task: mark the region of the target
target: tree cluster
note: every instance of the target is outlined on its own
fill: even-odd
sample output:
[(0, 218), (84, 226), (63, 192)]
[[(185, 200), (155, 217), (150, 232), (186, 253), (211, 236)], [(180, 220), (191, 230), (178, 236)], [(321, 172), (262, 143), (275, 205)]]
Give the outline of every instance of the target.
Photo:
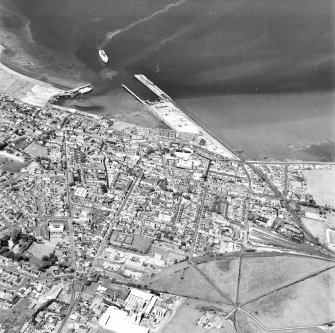
[[(35, 239), (33, 235), (22, 233), (22, 231), (17, 229), (13, 231), (11, 235), (5, 235), (1, 238), (0, 239), (0, 255), (7, 258), (17, 261), (21, 261), (24, 260), (28, 262), (29, 258), (23, 254), (31, 245), (32, 243)], [(12, 241), (14, 245), (20, 244), (19, 252), (15, 253), (9, 249), (9, 240), (11, 240)]]
[(55, 264), (56, 263), (58, 259), (54, 252), (50, 253), (50, 255), (46, 255), (42, 256), (42, 265), (39, 269), (42, 271), (44, 271)]

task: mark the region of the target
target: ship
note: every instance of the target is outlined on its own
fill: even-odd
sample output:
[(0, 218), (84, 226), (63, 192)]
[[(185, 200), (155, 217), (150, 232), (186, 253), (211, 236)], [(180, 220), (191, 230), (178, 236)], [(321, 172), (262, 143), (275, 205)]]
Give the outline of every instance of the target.
[(109, 60), (107, 55), (104, 50), (100, 49), (99, 50), (99, 55), (101, 59), (104, 63), (108, 63)]

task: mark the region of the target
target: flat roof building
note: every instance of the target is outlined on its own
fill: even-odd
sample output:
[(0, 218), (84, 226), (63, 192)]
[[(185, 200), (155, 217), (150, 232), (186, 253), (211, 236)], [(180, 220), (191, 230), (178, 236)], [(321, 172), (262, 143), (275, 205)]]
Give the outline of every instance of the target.
[(99, 325), (103, 328), (111, 331), (117, 333), (149, 333), (149, 328), (143, 327), (135, 324), (129, 321), (130, 319), (126, 311), (120, 310), (114, 307), (110, 306), (107, 310), (101, 317), (99, 321)]
[(330, 229), (326, 229), (326, 243), (327, 243), (329, 247), (335, 248), (335, 231), (334, 231)]

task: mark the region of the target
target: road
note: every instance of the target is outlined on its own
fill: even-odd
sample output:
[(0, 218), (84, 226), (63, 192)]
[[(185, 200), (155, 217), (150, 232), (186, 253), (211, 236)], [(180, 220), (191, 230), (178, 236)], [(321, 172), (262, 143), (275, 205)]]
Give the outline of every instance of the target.
[(204, 204), (207, 193), (207, 187), (205, 186), (201, 201), (200, 207), (199, 207), (196, 219), (196, 223), (195, 230), (194, 239), (192, 243), (192, 245), (190, 249), (189, 256), (191, 258), (193, 258), (198, 238), (199, 232), (200, 223), (201, 221)]
[[(264, 180), (279, 199), (283, 200), (286, 210), (292, 215), (293, 219), (296, 223), (310, 239), (310, 240), (316, 244), (318, 243), (313, 235), (305, 227), (295, 212), (290, 206), (286, 198), (274, 185), (268, 178), (266, 175), (253, 165), (254, 162), (246, 161), (244, 157), (238, 155), (234, 152), (233, 154), (240, 159), (247, 174), (249, 186), (249, 191), (251, 191), (251, 179), (245, 167), (246, 165), (262, 179)], [(196, 220), (194, 241), (190, 250), (190, 258), (193, 257), (199, 233), (199, 230), (203, 208), (207, 192), (207, 188), (205, 186)], [(72, 262), (75, 266), (74, 248), (73, 229), (71, 211), (71, 203), (70, 196), (68, 168), (67, 167), (66, 172), (67, 193), (69, 210), (70, 211), (69, 226), (71, 249), (71, 256)], [(96, 266), (99, 258), (102, 252), (106, 246), (111, 233), (113, 229), (113, 223), (111, 223), (100, 245), (89, 271), (88, 277), (90, 277)], [(140, 178), (142, 179), (143, 171), (141, 171), (129, 190), (122, 202), (115, 215), (114, 220), (118, 217)], [(68, 313), (61, 326), (57, 332), (60, 332), (65, 324), (78, 298), (73, 288), (74, 280), (72, 287), (71, 303), (70, 304)], [(248, 220), (246, 222), (246, 233), (245, 242), (248, 243), (249, 227)], [(258, 322), (256, 318), (252, 317), (264, 330), (270, 330), (275, 331), (276, 329), (271, 329), (265, 328), (262, 324)], [(66, 142), (64, 138), (65, 160), (67, 164), (67, 151)], [(248, 194), (246, 205), (246, 212), (249, 210), (250, 198)], [(106, 165), (106, 156), (104, 160), (107, 176), (108, 178), (108, 171)], [(227, 295), (223, 294), (221, 295), (227, 299)], [(237, 309), (244, 312), (248, 315), (243, 309)], [(227, 149), (226, 145), (222, 144), (226, 149)], [(326, 247), (326, 249), (329, 254), (329, 250)], [(197, 269), (196, 265), (192, 266)], [(217, 288), (215, 284), (212, 286)], [(287, 181), (286, 176), (284, 181)], [(286, 330), (284, 329), (277, 329), (280, 330)], [(287, 171), (287, 166), (285, 166), (285, 167)], [(247, 219), (247, 213), (246, 215), (246, 221)], [(190, 261), (192, 263), (191, 258)]]
[(294, 327), (278, 328), (268, 328), (263, 325), (259, 320), (252, 315), (247, 312), (241, 308), (238, 308), (235, 310), (243, 312), (245, 314), (255, 321), (263, 330), (267, 331), (271, 331), (273, 332), (278, 331), (282, 332), (283, 331), (289, 331), (293, 332), (296, 330), (300, 329), (304, 329), (315, 328), (320, 329), (320, 331), (327, 332), (320, 326), (298, 326)]
[(250, 193), (248, 193), (247, 196), (245, 203), (244, 213), (245, 215), (244, 219), (245, 225), (245, 233), (243, 242), (245, 247), (247, 247), (249, 242), (249, 225), (248, 214), (250, 207)]
[(57, 331), (57, 333), (62, 333), (62, 330), (68, 319), (76, 302), (77, 298), (76, 291), (75, 293), (74, 286), (74, 282), (73, 280), (71, 287), (71, 298), (67, 312), (66, 317), (65, 317)]
[(253, 193), (252, 187), (252, 183), (250, 175), (246, 168), (244, 164), (242, 164), (242, 167), (247, 177), (248, 181), (248, 188), (250, 193)]
[(261, 171), (252, 164), (248, 163), (245, 160), (244, 163), (250, 167), (257, 175), (267, 183), (271, 190), (275, 193), (276, 197), (282, 201), (287, 211), (291, 214), (292, 218), (299, 228), (303, 231), (305, 235), (307, 235), (310, 241), (315, 244), (322, 248), (328, 255), (334, 256), (335, 252), (331, 251), (329, 248), (324, 245), (319, 243), (319, 242), (311, 232), (307, 229), (298, 216), (297, 216), (295, 211), (291, 207), (285, 196), (280, 192), (262, 171)]
[[(113, 221), (112, 221), (105, 235), (103, 240), (100, 245), (93, 262), (87, 274), (87, 277), (81, 286), (83, 287), (85, 283), (91, 276), (94, 270), (97, 265), (99, 257), (100, 257), (102, 252), (107, 244), (109, 238), (114, 226)], [(67, 321), (75, 304), (82, 294), (83, 289), (82, 287), (82, 291), (76, 293), (74, 289), (75, 281), (72, 286), (72, 291), (71, 300), (68, 312), (61, 325), (57, 333), (61, 333), (62, 328), (63, 328)], [(135, 181), (134, 181), (129, 190), (119, 207), (114, 217), (114, 221), (122, 210), (127, 201), (139, 180), (143, 177), (143, 170), (141, 170)]]
[(66, 179), (66, 184), (67, 196), (69, 216), (68, 223), (69, 228), (70, 246), (71, 265), (74, 270), (74, 273), (71, 288), (71, 298), (68, 310), (66, 316), (62, 322), (60, 326), (57, 331), (57, 333), (61, 333), (64, 326), (68, 319), (75, 304), (77, 299), (75, 289), (74, 291), (74, 286), (76, 283), (76, 267), (75, 248), (74, 231), (73, 226), (72, 209), (72, 205), (70, 195), (69, 177), (68, 162), (68, 156), (66, 140), (66, 136), (64, 136), (64, 152), (66, 167), (65, 173)]
[(284, 171), (284, 189), (283, 194), (287, 199), (288, 191), (288, 168), (289, 164), (285, 164)]
[(142, 178), (143, 174), (143, 170), (141, 170), (134, 182), (132, 184), (123, 200), (118, 209), (113, 219), (110, 224), (108, 229), (103, 239), (95, 256), (93, 263), (88, 272), (88, 278), (89, 278), (94, 270), (94, 269), (97, 264), (98, 260), (101, 255), (102, 252), (106, 246), (111, 233), (114, 227), (114, 225), (113, 221), (117, 219), (118, 216), (121, 212), (123, 208), (137, 184), (140, 179)]
[(68, 223), (69, 229), (70, 245), (71, 265), (73, 269), (76, 269), (75, 248), (74, 232), (73, 228), (72, 207), (71, 199), (70, 194), (69, 178), (68, 159), (68, 155), (67, 148), (66, 139), (64, 136), (64, 152), (66, 167), (65, 173), (66, 183), (66, 187), (67, 197), (69, 216)]
[(271, 164), (292, 165), (296, 164), (301, 165), (301, 164), (308, 165), (335, 165), (335, 162), (329, 162), (311, 161), (296, 161), (298, 162), (290, 161), (289, 162), (283, 161), (261, 161), (251, 160), (247, 160), (246, 163), (255, 164)]
[(231, 297), (227, 294), (222, 291), (221, 288), (218, 287), (202, 270), (198, 268), (197, 264), (192, 262), (192, 261), (190, 258), (191, 267), (197, 271), (207, 282), (207, 283), (211, 285), (214, 290), (224, 299), (229, 302), (226, 304), (236, 305), (235, 301), (231, 299)]
[(103, 162), (106, 174), (107, 187), (109, 190), (110, 186), (110, 178), (109, 176), (108, 169), (106, 161), (108, 161), (108, 156), (107, 158), (106, 154), (104, 154)]
[(301, 282), (315, 277), (318, 276), (323, 273), (332, 270), (335, 266), (335, 265), (332, 265), (328, 267), (317, 271), (299, 278), (299, 279), (276, 288), (269, 291), (263, 294), (250, 299), (246, 300), (239, 304), (239, 306), (243, 306), (256, 301), (265, 297), (272, 294), (277, 293), (277, 292), (290, 287), (296, 284)]
[[(302, 164), (301, 162), (263, 162), (246, 160), (243, 152), (238, 152), (233, 150), (229, 146), (222, 142), (222, 140), (218, 140), (222, 145), (222, 146), (229, 150), (243, 163), (242, 167), (247, 171), (244, 166), (248, 166), (252, 170), (262, 179), (267, 183), (271, 190), (275, 193), (276, 197), (284, 202), (285, 207), (292, 217), (294, 221), (297, 225), (308, 237), (311, 242), (317, 245), (323, 249), (323, 251), (327, 253), (327, 255), (335, 256), (335, 252), (331, 250), (327, 247), (319, 242), (316, 238), (304, 225), (293, 209), (291, 208), (287, 199), (276, 187), (268, 178), (264, 173), (257, 168), (254, 164), (260, 164), (264, 163), (271, 164)], [(303, 164), (323, 164), (318, 162), (303, 162)], [(335, 162), (331, 163), (323, 163), (325, 164), (335, 164)], [(248, 177), (248, 172), (246, 172), (246, 173)], [(250, 188), (250, 182), (249, 184), (249, 190)]]

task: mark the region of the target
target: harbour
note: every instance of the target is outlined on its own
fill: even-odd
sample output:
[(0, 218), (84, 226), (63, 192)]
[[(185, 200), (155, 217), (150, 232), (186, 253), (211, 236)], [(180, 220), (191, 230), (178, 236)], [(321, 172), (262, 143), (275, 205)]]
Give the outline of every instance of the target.
[(188, 116), (173, 102), (172, 98), (158, 87), (143, 74), (137, 74), (133, 76), (142, 83), (156, 95), (158, 99), (154, 101), (147, 100), (143, 100), (127, 87), (124, 85), (121, 86), (134, 97), (143, 104), (145, 104), (148, 110), (156, 117), (163, 121), (167, 126), (181, 135), (186, 134), (190, 138), (194, 140), (204, 148), (216, 154), (222, 155), (223, 157), (231, 159), (237, 159), (238, 157), (234, 154), (232, 150), (224, 145), (209, 132)]
[[(7, 50), (2, 58), (7, 66), (20, 72), (20, 64), (26, 58), (21, 48), (31, 55), (30, 61), (23, 63), (25, 69), (22, 73), (44, 81), (47, 75), (49, 84), (61, 89), (71, 89), (90, 81), (94, 87), (94, 93), (59, 101), (69, 107), (80, 107), (84, 110), (109, 117), (115, 117), (144, 126), (163, 126), (152, 114), (135, 108), (136, 101), (120, 87), (124, 83), (141, 98), (146, 99), (132, 84), (133, 73), (143, 73), (170, 95), (180, 108), (189, 116), (231, 147), (243, 151), (248, 159), (281, 160), (307, 160), (334, 161), (334, 111), (333, 92), (330, 80), (332, 71), (327, 69), (332, 52), (328, 46), (332, 45), (333, 37), (330, 21), (329, 1), (310, 1), (302, 13), (298, 1), (289, 2), (288, 14), (284, 15), (280, 12), (268, 22), (270, 29), (267, 36), (261, 34), (264, 17), (277, 11), (284, 1), (272, 2), (262, 1), (262, 11), (256, 10), (252, 2), (228, 1), (228, 3), (215, 0), (220, 10), (212, 14), (218, 24), (202, 33), (209, 23), (203, 22), (204, 28), (192, 23), (209, 14), (208, 7), (203, 2), (195, 0), (169, 12), (167, 21), (153, 20), (134, 29), (114, 34), (163, 7), (156, 1), (146, 7), (136, 3), (124, 2), (121, 7), (127, 10), (134, 10), (135, 18), (114, 11), (110, 1), (104, 0), (98, 4), (84, 0), (57, 6), (50, 1), (28, 5), (26, 1), (18, 0), (17, 4), (30, 21), (24, 30), (17, 23), (18, 38), (14, 45), (3, 44)], [(311, 36), (313, 43), (308, 43), (304, 37), (320, 18), (325, 24)], [(302, 80), (300, 68), (313, 69), (313, 79)], [(323, 55), (324, 65), (316, 66), (311, 59), (316, 59), (320, 51)], [(98, 54), (99, 49), (104, 50), (109, 59), (106, 64)], [(76, 15), (79, 27), (69, 34), (73, 26), (72, 15)], [(190, 15), (188, 20), (180, 21), (178, 15)], [(290, 26), (287, 30), (280, 27), (284, 20)], [(249, 46), (250, 41), (259, 41), (256, 48)], [(294, 53), (290, 47), (289, 40), (295, 41)], [(301, 22), (296, 20), (297, 13), (301, 14)], [(230, 12), (230, 6), (240, 8)], [(224, 33), (218, 35), (217, 30), (221, 28)], [(103, 44), (105, 35), (109, 43)], [(156, 33), (147, 33), (149, 28)], [(83, 3), (90, 8), (87, 12)], [(16, 89), (14, 84), (9, 91)], [(202, 10), (195, 11), (200, 5)], [(91, 14), (96, 18), (91, 21)], [(4, 21), (3, 30), (7, 27)]]

